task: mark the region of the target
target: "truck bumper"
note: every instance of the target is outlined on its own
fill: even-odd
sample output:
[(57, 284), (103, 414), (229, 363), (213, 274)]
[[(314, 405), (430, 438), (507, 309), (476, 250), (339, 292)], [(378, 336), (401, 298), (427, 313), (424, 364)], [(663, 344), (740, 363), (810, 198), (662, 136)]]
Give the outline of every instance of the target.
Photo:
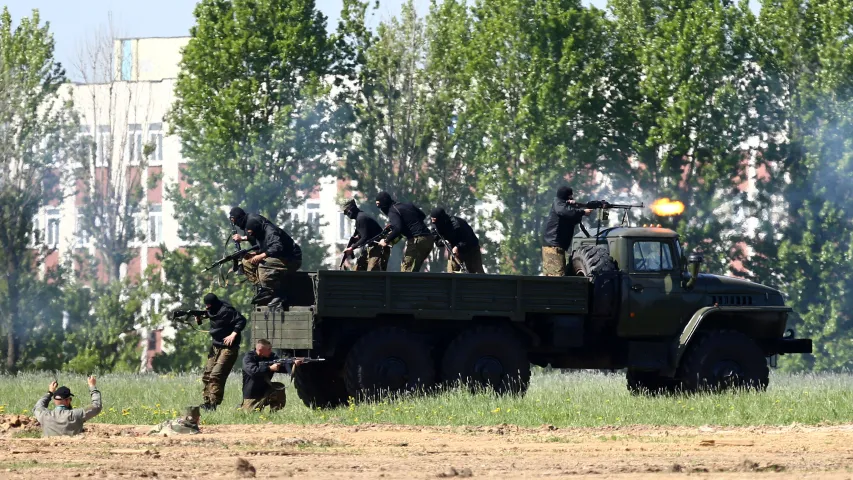
[(777, 341), (776, 351), (778, 354), (799, 353), (812, 353), (813, 349), (812, 343), (812, 339), (805, 339), (783, 338)]

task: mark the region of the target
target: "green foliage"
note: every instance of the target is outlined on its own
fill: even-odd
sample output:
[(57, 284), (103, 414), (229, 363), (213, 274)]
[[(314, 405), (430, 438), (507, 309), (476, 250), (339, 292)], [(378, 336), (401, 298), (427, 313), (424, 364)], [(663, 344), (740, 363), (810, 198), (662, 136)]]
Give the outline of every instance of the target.
[(853, 323), (853, 301), (847, 293), (853, 286), (848, 267), (853, 257), (853, 136), (853, 46), (850, 42), (850, 32), (853, 27), (853, 1), (763, 1), (759, 25), (762, 35), (761, 66), (773, 81), (774, 104), (777, 108), (773, 129), (782, 134), (769, 137), (764, 154), (772, 166), (772, 175), (756, 202), (756, 216), (760, 223), (755, 237), (750, 240), (757, 253), (746, 262), (756, 279), (773, 279), (788, 296), (788, 300), (800, 317), (792, 325), (800, 335), (815, 338), (815, 355), (801, 357), (787, 365), (791, 369), (838, 370), (853, 368), (853, 350), (850, 346), (849, 333)]
[[(176, 100), (168, 117), (171, 130), (180, 138), (183, 156), (190, 160), (183, 172), (189, 185), (183, 195), (175, 188), (168, 195), (175, 202), (183, 239), (218, 244), (223, 237), (228, 206), (239, 205), (248, 212), (258, 212), (279, 223), (287, 221), (287, 210), (300, 204), (331, 169), (326, 153), (335, 148), (328, 135), (333, 110), (323, 80), (333, 67), (332, 42), (326, 34), (324, 17), (315, 7), (314, 0), (202, 0), (195, 9), (197, 23), (191, 30), (191, 39), (183, 51), (180, 73), (175, 86)], [(308, 258), (312, 248), (322, 248), (314, 239), (295, 237)]]
[(33, 218), (41, 206), (62, 198), (71, 179), (55, 173), (67, 171), (81, 153), (76, 138), (78, 123), (70, 102), (60, 89), (66, 81), (63, 68), (54, 59), (54, 41), (47, 24), (42, 24), (37, 9), (28, 17), (21, 18), (15, 27), (8, 9), (4, 8), (0, 18), (0, 104), (0, 226), (0, 268), (4, 273), (0, 278), (0, 328), (6, 340), (3, 350), (6, 357), (5, 370), (15, 370), (19, 365), (19, 350), (27, 330), (25, 306), (32, 300), (21, 296), (40, 291), (35, 268), (48, 252), (42, 251), (35, 253), (29, 248), (33, 235)]

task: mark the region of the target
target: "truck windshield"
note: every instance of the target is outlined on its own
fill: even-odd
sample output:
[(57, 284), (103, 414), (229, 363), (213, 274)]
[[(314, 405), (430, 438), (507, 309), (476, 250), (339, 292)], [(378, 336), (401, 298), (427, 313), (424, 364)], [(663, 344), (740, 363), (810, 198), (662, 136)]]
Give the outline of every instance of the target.
[(676, 237), (675, 241), (675, 245), (677, 258), (681, 264), (682, 266), (686, 265), (684, 253), (681, 245), (678, 239)]

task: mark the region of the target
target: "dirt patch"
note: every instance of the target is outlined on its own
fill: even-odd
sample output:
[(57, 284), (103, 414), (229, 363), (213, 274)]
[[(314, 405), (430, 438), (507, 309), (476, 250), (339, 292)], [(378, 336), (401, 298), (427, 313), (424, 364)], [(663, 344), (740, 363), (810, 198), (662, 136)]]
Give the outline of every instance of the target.
[(546, 426), (528, 429), (505, 425), (494, 427), (417, 427), (393, 425), (340, 426), (336, 425), (289, 426), (285, 425), (220, 425), (204, 427), (202, 435), (163, 438), (129, 435), (127, 426), (92, 424), (82, 436), (58, 439), (17, 438), (10, 435), (0, 436), (0, 477), (42, 479), (47, 476), (66, 478), (253, 478), (404, 478), (408, 479), (471, 478), (615, 477), (633, 479), (664, 477), (737, 478), (850, 478), (848, 467), (853, 455), (853, 426), (815, 427), (794, 426), (784, 427), (716, 428), (621, 427), (562, 429)]
[(39, 430), (39, 424), (35, 418), (24, 415), (0, 415), (0, 435), (6, 435), (18, 432), (34, 432)]

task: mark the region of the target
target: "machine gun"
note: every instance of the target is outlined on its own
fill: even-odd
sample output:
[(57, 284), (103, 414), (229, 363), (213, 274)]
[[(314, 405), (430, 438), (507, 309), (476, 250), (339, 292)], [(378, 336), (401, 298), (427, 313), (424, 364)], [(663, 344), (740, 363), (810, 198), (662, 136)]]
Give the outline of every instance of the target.
[(308, 363), (313, 363), (326, 361), (324, 358), (296, 357), (288, 357), (259, 363), (266, 366), (279, 365), (285, 368), (285, 372), (293, 376), (294, 370), (294, 365), (298, 360), (301, 364)]
[(441, 244), (447, 251), (447, 253), (452, 262), (454, 262), (460, 269), (461, 273), (469, 273), (463, 263), (457, 259), (449, 242), (440, 235), (437, 229), (432, 225), (430, 229), (433, 236), (437, 239), (437, 243)]
[(170, 315), (171, 319), (176, 321), (182, 319), (186, 319), (185, 321), (189, 321), (189, 317), (196, 317), (196, 324), (201, 326), (201, 321), (199, 317), (209, 318), (209, 313), (205, 310), (173, 310)]
[(208, 267), (201, 272), (206, 272), (212, 269), (220, 266), (228, 262), (234, 261), (235, 262), (249, 253), (259, 249), (259, 245), (255, 245), (249, 248), (240, 249), (218, 260)]
[[(569, 205), (576, 208), (597, 210), (597, 226), (596, 237), (598, 237), (601, 231), (601, 226), (602, 220), (609, 220), (609, 209), (616, 209), (623, 210), (623, 214), (621, 222), (622, 226), (626, 224), (628, 220), (628, 213), (633, 208), (644, 208), (643, 202), (637, 205), (627, 204), (612, 204), (604, 200), (597, 200), (584, 203), (574, 203)], [(581, 222), (581, 229), (586, 235), (588, 237), (590, 236)]]

